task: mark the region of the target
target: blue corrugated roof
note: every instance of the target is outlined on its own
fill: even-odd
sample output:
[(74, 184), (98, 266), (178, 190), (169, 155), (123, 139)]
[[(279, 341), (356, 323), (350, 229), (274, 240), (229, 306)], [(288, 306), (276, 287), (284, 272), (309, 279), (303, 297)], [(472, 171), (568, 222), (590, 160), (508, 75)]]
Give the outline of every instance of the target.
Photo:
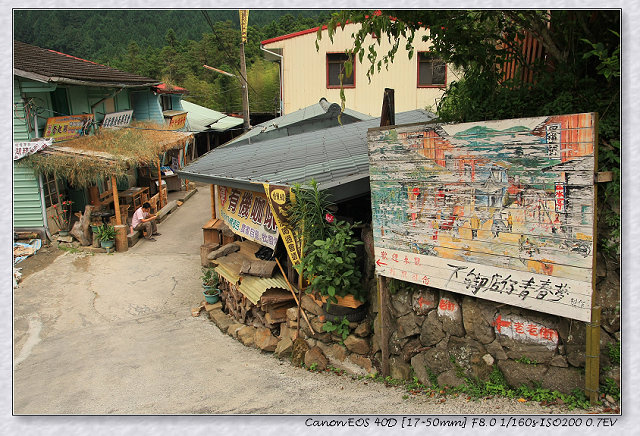
[[(367, 136), (368, 129), (379, 127), (380, 119), (378, 118), (275, 139), (262, 141), (254, 144), (247, 144), (217, 148), (199, 158), (178, 172), (181, 177), (200, 182), (257, 190), (262, 190), (262, 183), (289, 185), (308, 182), (312, 179), (316, 180), (321, 190), (331, 189), (335, 200), (362, 194), (368, 191), (369, 166)], [(424, 110), (415, 110), (396, 114), (396, 124), (406, 124), (428, 122), (435, 118), (434, 114)], [(353, 188), (349, 192), (339, 192), (348, 185)]]

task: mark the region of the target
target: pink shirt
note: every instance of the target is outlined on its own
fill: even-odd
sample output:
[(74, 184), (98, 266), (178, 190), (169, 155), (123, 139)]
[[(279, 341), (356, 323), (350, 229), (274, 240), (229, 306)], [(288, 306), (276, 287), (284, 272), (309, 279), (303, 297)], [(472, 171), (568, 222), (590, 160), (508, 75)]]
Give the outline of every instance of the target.
[(134, 213), (132, 219), (131, 225), (134, 230), (136, 226), (141, 223), (141, 221), (149, 216), (149, 213), (144, 212), (142, 207), (139, 207)]

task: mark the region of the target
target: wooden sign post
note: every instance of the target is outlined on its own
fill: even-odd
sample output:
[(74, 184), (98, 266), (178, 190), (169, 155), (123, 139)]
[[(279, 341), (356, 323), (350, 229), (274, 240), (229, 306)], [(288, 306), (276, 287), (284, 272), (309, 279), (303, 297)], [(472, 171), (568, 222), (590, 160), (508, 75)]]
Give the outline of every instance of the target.
[[(388, 331), (389, 315), (386, 310), (389, 297), (388, 296), (387, 278), (382, 275), (378, 275), (379, 304), (380, 338), (382, 375), (386, 377), (390, 375), (389, 356), (389, 338)], [(383, 98), (380, 127), (390, 126), (395, 124), (395, 111), (394, 90), (389, 88), (385, 88)]]

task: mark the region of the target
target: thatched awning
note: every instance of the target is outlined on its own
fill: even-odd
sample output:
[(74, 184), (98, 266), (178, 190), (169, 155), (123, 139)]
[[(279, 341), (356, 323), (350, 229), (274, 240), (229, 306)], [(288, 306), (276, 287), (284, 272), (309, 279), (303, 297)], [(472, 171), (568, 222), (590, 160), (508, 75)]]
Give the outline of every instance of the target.
[(193, 140), (193, 133), (168, 130), (163, 126), (138, 123), (129, 128), (107, 129), (101, 129), (97, 134), (85, 136), (55, 144), (35, 154), (23, 159), (24, 163), (32, 167), (38, 172), (58, 174), (77, 186), (87, 186), (93, 184), (100, 178), (110, 176), (121, 177), (131, 165), (146, 165), (157, 162), (159, 155), (171, 149), (182, 148), (188, 142)]

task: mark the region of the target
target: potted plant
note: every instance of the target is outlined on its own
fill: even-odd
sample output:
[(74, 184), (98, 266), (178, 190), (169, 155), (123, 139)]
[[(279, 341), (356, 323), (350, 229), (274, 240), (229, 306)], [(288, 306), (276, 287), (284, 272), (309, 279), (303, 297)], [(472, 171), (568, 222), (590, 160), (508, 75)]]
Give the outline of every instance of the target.
[[(72, 213), (72, 209), (71, 205), (74, 203), (70, 200), (65, 200), (60, 203), (60, 208), (58, 204), (53, 204), (53, 213), (52, 218), (59, 230), (59, 236), (67, 236), (71, 228)], [(60, 194), (60, 198), (62, 198), (62, 194)]]
[(113, 247), (116, 234), (114, 225), (103, 224), (97, 228), (97, 234), (101, 244), (101, 248), (109, 249)]
[(219, 280), (219, 276), (215, 269), (210, 267), (203, 267), (202, 270), (203, 274), (201, 278), (203, 290), (203, 294), (207, 303), (211, 304), (216, 303), (219, 299), (220, 290), (218, 288)]

